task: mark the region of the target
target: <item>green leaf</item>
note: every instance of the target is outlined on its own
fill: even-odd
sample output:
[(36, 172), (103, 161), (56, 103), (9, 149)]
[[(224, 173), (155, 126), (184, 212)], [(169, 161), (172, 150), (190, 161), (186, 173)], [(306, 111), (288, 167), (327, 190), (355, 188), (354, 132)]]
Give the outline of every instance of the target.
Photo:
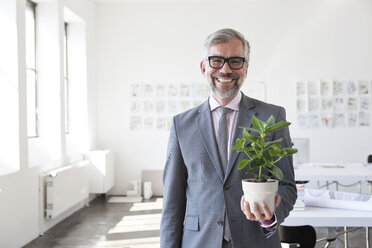
[(298, 152), (298, 150), (293, 148), (286, 148), (284, 149), (286, 156), (291, 155), (292, 155)]
[(261, 131), (263, 131), (265, 129), (266, 123), (262, 121), (255, 116), (253, 116), (252, 120), (252, 124), (258, 129)]
[(231, 150), (235, 150), (244, 148), (244, 146), (245, 140), (243, 139), (238, 139), (237, 138), (236, 143), (231, 149)]
[(268, 161), (271, 162), (273, 161), (272, 157), (270, 153), (270, 149), (266, 149), (263, 153), (263, 157)]
[(270, 144), (270, 149), (275, 151), (280, 152), (284, 149), (283, 148), (280, 144), (272, 144), (271, 146)]
[(248, 127), (239, 127), (247, 130), (248, 130), (252, 132), (257, 132), (255, 133), (261, 134), (261, 131), (259, 129)]
[(261, 158), (255, 158), (250, 162), (250, 166), (252, 169), (257, 168), (264, 165), (265, 163), (265, 161)]
[(266, 134), (270, 133), (279, 129), (290, 125), (291, 124), (290, 122), (282, 121), (277, 123), (276, 123), (266, 128), (265, 131)]
[(253, 143), (258, 141), (259, 139), (259, 137), (252, 135), (245, 129), (243, 131), (243, 137), (244, 139)]
[(238, 166), (238, 170), (244, 169), (248, 164), (250, 161), (251, 160), (244, 159), (242, 160), (241, 160)]
[(281, 138), (277, 139), (273, 141), (267, 142), (265, 146), (267, 147), (271, 145), (271, 144), (278, 143), (282, 142), (283, 140), (284, 139)]
[(282, 153), (280, 152), (282, 151), (272, 150), (270, 149), (269, 151), (271, 156), (276, 157), (280, 157)]
[(275, 124), (275, 119), (273, 115), (272, 114), (266, 122), (266, 128), (274, 124)]
[(274, 175), (274, 176), (280, 180), (284, 179), (283, 178), (283, 174), (280, 168), (274, 165), (272, 169), (272, 170), (269, 171)]

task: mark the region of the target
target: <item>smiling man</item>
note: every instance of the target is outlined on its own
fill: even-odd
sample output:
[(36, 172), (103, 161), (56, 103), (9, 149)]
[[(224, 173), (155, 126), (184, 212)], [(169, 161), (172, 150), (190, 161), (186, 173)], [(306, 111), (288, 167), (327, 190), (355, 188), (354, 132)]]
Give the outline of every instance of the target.
[[(240, 89), (247, 75), (250, 49), (249, 44), (242, 34), (232, 29), (222, 29), (208, 36), (204, 44), (203, 59), (200, 64), (201, 71), (211, 88), (211, 94), (208, 100), (196, 107), (174, 117), (169, 140), (167, 159), (163, 175), (164, 191), (163, 209), (160, 235), (162, 248), (174, 247), (197, 248), (225, 248), (229, 247), (240, 248), (281, 248), (277, 227), (291, 211), (296, 199), (296, 191), (292, 161), (292, 157), (285, 157), (277, 164), (283, 172), (284, 178), (279, 183), (275, 212), (270, 212), (264, 203), (255, 204), (253, 213), (242, 195), (241, 180), (248, 177), (244, 172), (237, 169), (237, 165), (244, 158), (235, 151), (230, 151), (233, 142), (243, 134), (239, 126), (250, 126), (252, 117), (256, 115), (259, 119), (266, 120), (272, 114), (277, 121), (285, 121), (285, 111), (282, 107), (262, 102), (244, 95)], [(283, 138), (282, 145), (286, 147), (292, 146), (288, 128), (284, 128), (277, 131), (267, 138), (271, 140)], [(261, 204), (264, 213), (259, 212), (257, 204)]]

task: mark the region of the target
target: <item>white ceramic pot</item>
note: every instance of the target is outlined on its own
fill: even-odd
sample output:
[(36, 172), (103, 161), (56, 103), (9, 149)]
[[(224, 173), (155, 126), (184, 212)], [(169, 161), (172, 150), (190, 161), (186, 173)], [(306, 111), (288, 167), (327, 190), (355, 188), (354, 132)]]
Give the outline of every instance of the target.
[(253, 212), (254, 202), (256, 202), (261, 212), (263, 213), (263, 210), (261, 208), (261, 202), (265, 202), (273, 214), (275, 207), (275, 198), (278, 188), (278, 181), (271, 179), (270, 179), (266, 182), (250, 182), (243, 179), (242, 182), (242, 186), (244, 194), (245, 200), (245, 201), (249, 202), (250, 208), (251, 208), (251, 212)]

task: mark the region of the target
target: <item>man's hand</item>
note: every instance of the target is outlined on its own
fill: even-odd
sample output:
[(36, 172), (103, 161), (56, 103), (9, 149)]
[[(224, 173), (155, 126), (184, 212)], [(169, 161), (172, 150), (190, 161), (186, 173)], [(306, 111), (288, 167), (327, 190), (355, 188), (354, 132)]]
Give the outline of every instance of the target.
[[(257, 203), (254, 203), (253, 212), (250, 210), (250, 206), (248, 202), (246, 200), (245, 202), (244, 194), (241, 199), (241, 209), (242, 211), (245, 215), (248, 220), (254, 221), (258, 221), (262, 222), (266, 221), (271, 220), (275, 211), (271, 213), (267, 205), (263, 202), (260, 203), (262, 209), (264, 213), (262, 214), (259, 209)], [(276, 195), (275, 200), (275, 209), (279, 206), (281, 201), (281, 197), (278, 195)]]

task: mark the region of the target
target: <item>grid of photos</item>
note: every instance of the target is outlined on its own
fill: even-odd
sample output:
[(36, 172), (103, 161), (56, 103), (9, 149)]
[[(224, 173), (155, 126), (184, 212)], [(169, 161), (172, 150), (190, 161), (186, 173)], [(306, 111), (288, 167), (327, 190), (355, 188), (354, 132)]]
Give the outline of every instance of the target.
[(209, 92), (208, 86), (204, 83), (178, 83), (180, 84), (172, 83), (167, 84), (165, 83), (154, 84), (156, 83), (135, 83), (131, 85), (130, 121), (130, 130), (134, 131), (137, 130), (169, 130), (171, 126), (173, 116), (184, 111), (200, 104), (208, 98)]
[(297, 126), (304, 128), (323, 128), (346, 127), (370, 127), (371, 99), (371, 93), (372, 81), (297, 81), (296, 86), (297, 100), (296, 104), (297, 110)]

